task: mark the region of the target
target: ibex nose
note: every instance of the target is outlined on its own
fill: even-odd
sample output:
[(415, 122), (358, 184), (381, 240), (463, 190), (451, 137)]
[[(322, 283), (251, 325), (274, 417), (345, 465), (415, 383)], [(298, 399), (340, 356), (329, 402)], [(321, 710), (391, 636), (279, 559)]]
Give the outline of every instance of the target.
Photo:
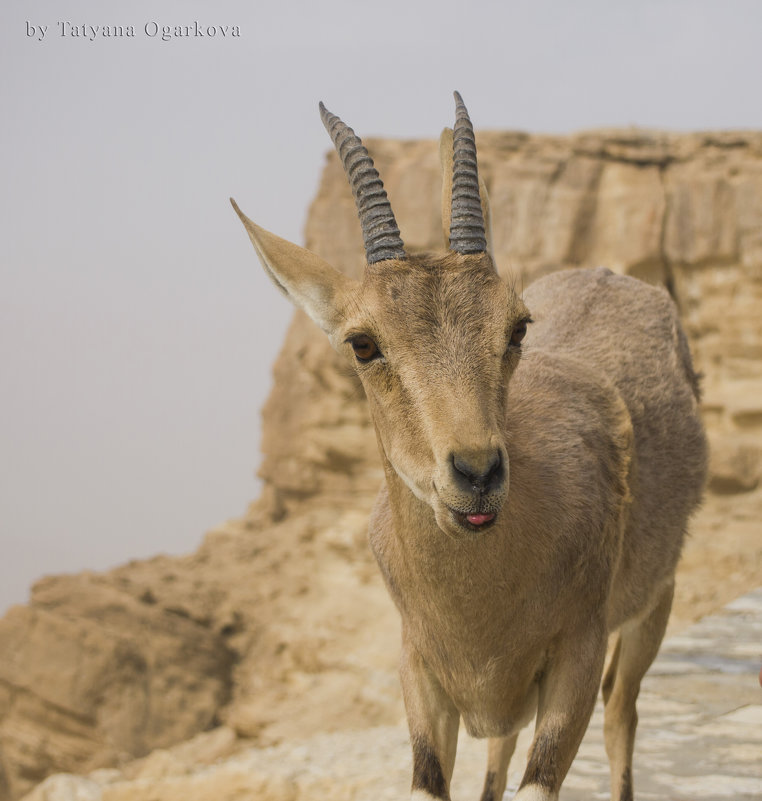
[(502, 455), (499, 449), (474, 453), (467, 454), (451, 454), (452, 473), (454, 480), (463, 490), (470, 491), (476, 490), (482, 492), (493, 490), (501, 484), (505, 474)]

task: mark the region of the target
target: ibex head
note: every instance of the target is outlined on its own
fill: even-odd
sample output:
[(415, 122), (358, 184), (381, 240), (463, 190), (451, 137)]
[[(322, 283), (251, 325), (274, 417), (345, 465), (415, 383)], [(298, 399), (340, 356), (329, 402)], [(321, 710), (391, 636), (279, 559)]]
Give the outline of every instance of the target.
[(456, 93), (456, 124), (443, 132), (440, 149), (444, 171), (443, 222), (447, 251), (440, 255), (415, 256), (406, 253), (386, 192), (366, 148), (350, 128), (320, 105), (321, 115), (337, 149), (354, 194), (363, 233), (367, 262), (362, 283), (352, 280), (309, 251), (273, 235), (253, 223), (233, 204), (246, 228), (263, 265), (274, 282), (326, 332), (335, 348), (350, 358), (365, 389), (388, 473), (397, 475), (417, 497), (431, 507), (441, 529), (455, 537), (488, 528), (497, 518), (507, 492), (508, 462), (504, 439), (506, 384), (517, 365), (529, 315), (524, 304), (497, 274), (490, 253), (486, 192), (480, 192), (473, 129), (461, 97)]

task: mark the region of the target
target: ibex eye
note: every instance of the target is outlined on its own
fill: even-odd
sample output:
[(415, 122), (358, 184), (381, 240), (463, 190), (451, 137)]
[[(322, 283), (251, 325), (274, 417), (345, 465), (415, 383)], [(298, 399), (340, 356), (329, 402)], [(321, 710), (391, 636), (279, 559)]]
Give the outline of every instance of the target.
[(349, 339), (349, 341), (354, 351), (356, 358), (361, 362), (368, 362), (378, 358), (381, 354), (376, 344), (371, 338), (366, 335), (359, 335)]
[(520, 321), (515, 325), (510, 338), (510, 346), (519, 347), (525, 336), (527, 331), (527, 324), (532, 321), (527, 319)]

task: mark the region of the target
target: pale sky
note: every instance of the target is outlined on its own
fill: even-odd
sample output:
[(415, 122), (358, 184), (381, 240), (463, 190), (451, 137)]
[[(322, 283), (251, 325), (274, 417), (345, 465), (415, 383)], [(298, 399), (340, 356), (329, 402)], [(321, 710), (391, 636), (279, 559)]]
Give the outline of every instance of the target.
[[(0, 163), (0, 610), (26, 599), (29, 585), (42, 574), (108, 568), (127, 559), (192, 551), (213, 525), (241, 514), (260, 489), (253, 475), (259, 462), (259, 411), (271, 385), (270, 370), (292, 310), (265, 277), (227, 198), (233, 194), (251, 219), (297, 243), (330, 143), (317, 113), (319, 99), (363, 136), (436, 137), (453, 116), (452, 90), (461, 91), (477, 127), (565, 133), (589, 127), (634, 125), (682, 130), (762, 127), (762, 4), (756, 0), (470, 1), (462, 10), (452, 2), (325, 0), (321, 3), (160, 0), (105, 4), (94, 0), (4, 0), (0, 9), (0, 98), (2, 141)], [(161, 39), (161, 26), (196, 26), (217, 35)], [(105, 38), (88, 26), (133, 26), (135, 37)]]

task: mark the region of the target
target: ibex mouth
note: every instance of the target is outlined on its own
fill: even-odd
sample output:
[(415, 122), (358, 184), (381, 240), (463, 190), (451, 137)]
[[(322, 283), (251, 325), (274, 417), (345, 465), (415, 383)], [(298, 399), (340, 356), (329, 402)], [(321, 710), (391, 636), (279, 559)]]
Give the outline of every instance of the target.
[(475, 531), (482, 531), (492, 526), (496, 519), (496, 514), (492, 513), (478, 513), (464, 514), (455, 510), (450, 507), (450, 511), (455, 521), (462, 527)]

